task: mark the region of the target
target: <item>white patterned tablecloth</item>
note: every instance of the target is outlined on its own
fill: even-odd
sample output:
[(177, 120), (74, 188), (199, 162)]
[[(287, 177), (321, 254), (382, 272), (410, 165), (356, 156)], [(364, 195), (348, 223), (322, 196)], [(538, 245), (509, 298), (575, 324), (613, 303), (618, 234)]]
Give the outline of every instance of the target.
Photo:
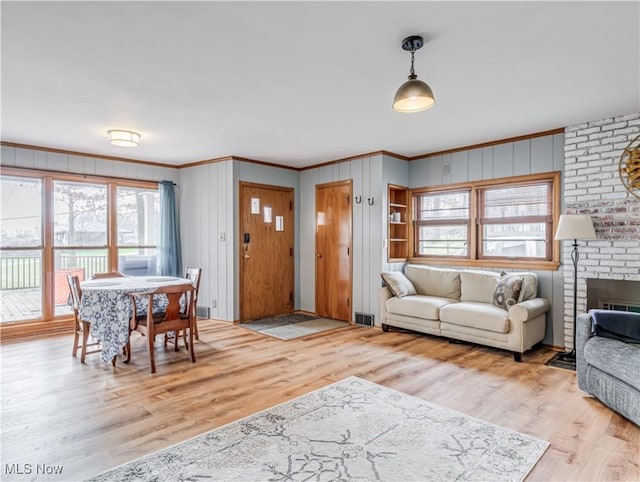
[[(145, 276), (143, 277), (128, 277), (108, 278), (85, 281), (81, 283), (82, 295), (80, 310), (81, 318), (91, 323), (91, 336), (101, 342), (102, 346), (101, 359), (106, 362), (111, 361), (126, 344), (129, 337), (129, 322), (132, 314), (131, 299), (128, 293), (147, 291), (163, 286), (191, 283), (188, 279), (183, 278), (160, 276)], [(166, 309), (167, 298), (157, 297), (158, 301), (154, 301), (154, 313)], [(142, 304), (137, 306), (138, 312), (146, 312), (146, 300), (141, 300)]]

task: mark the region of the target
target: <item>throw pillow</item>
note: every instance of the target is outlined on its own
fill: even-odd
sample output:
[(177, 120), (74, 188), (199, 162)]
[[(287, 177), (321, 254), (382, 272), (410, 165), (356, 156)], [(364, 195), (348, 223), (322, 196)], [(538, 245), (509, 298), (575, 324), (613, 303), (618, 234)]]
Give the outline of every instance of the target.
[(524, 280), (521, 276), (507, 275), (500, 278), (497, 283), (493, 299), (493, 304), (506, 310), (507, 310), (513, 305), (517, 303)]
[(417, 295), (415, 288), (402, 272), (382, 272), (381, 276), (391, 293), (395, 296), (399, 298), (410, 295)]

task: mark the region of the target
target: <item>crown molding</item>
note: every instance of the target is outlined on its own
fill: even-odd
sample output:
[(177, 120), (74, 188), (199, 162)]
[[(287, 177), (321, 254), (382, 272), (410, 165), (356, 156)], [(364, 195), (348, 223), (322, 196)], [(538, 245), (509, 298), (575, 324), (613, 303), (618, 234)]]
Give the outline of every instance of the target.
[(502, 144), (515, 142), (562, 133), (564, 133), (565, 128), (558, 128), (530, 134), (507, 138), (461, 147), (429, 153), (422, 154), (409, 157), (408, 160), (411, 161), (459, 152), (464, 151), (488, 147)]
[(368, 157), (372, 157), (378, 155), (385, 155), (396, 158), (401, 160), (408, 161), (409, 159), (408, 157), (389, 151), (383, 150), (379, 150), (381, 151), (376, 151), (352, 156), (344, 158), (338, 159), (300, 168), (298, 170), (302, 171), (324, 167), (356, 159)]
[(380, 155), (384, 155), (408, 162), (443, 155), (470, 150), (484, 148), (506, 143), (516, 142), (565, 132), (563, 127), (544, 131), (461, 147), (411, 156), (407, 156), (385, 150), (374, 151), (303, 167), (295, 167), (232, 155), (175, 165), (121, 157), (110, 156), (38, 146), (2, 141), (0, 145), (5, 146), (87, 157), (135, 163), (158, 167), (180, 169), (227, 161), (241, 161), (276, 168), (292, 170), (299, 172), (328, 166), (356, 159)]
[(95, 158), (125, 162), (141, 164), (159, 167), (177, 168), (178, 166), (150, 161), (127, 158), (114, 156), (110, 156), (90, 153), (39, 146), (17, 143), (4, 141), (0, 141), (0, 145), (10, 147), (27, 149), (61, 154)]
[(227, 156), (216, 158), (198, 161), (179, 165), (178, 168), (186, 168), (215, 163), (227, 161), (239, 161), (262, 165), (270, 167), (279, 168), (297, 171), (302, 170), (299, 168), (263, 161), (243, 157), (233, 156)]

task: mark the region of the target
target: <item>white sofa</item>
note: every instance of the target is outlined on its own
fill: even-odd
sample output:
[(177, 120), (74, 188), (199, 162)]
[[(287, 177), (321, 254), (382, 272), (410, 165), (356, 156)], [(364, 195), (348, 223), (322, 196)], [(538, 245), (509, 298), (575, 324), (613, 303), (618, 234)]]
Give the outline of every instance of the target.
[[(443, 269), (420, 265), (405, 265), (404, 274), (396, 272), (385, 272), (381, 274), (386, 282), (379, 292), (380, 318), (383, 331), (388, 331), (391, 326), (499, 348), (514, 352), (514, 359), (519, 362), (523, 353), (545, 338), (546, 313), (550, 308), (550, 301), (537, 296), (537, 276), (533, 273), (498, 273), (486, 271)], [(512, 297), (505, 302), (504, 298), (498, 298), (504, 306), (496, 306), (493, 301), (498, 297), (497, 289), (504, 293), (505, 284), (520, 289), (509, 292)]]

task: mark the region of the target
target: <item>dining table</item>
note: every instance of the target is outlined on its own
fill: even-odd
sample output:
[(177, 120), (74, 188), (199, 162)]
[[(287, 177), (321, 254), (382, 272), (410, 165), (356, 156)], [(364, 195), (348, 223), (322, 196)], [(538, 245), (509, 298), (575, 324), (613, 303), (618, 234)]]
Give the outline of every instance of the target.
[[(100, 342), (102, 347), (101, 359), (106, 362), (111, 361), (129, 341), (129, 325), (133, 310), (130, 293), (152, 291), (160, 287), (192, 283), (190, 279), (167, 276), (125, 276), (121, 277), (94, 279), (81, 282), (82, 294), (80, 304), (80, 315), (82, 319), (89, 322), (91, 326), (90, 335)], [(166, 297), (159, 296), (154, 298), (153, 312), (162, 312), (168, 304)], [(147, 298), (140, 298), (136, 307), (137, 313), (145, 313), (147, 309)]]

